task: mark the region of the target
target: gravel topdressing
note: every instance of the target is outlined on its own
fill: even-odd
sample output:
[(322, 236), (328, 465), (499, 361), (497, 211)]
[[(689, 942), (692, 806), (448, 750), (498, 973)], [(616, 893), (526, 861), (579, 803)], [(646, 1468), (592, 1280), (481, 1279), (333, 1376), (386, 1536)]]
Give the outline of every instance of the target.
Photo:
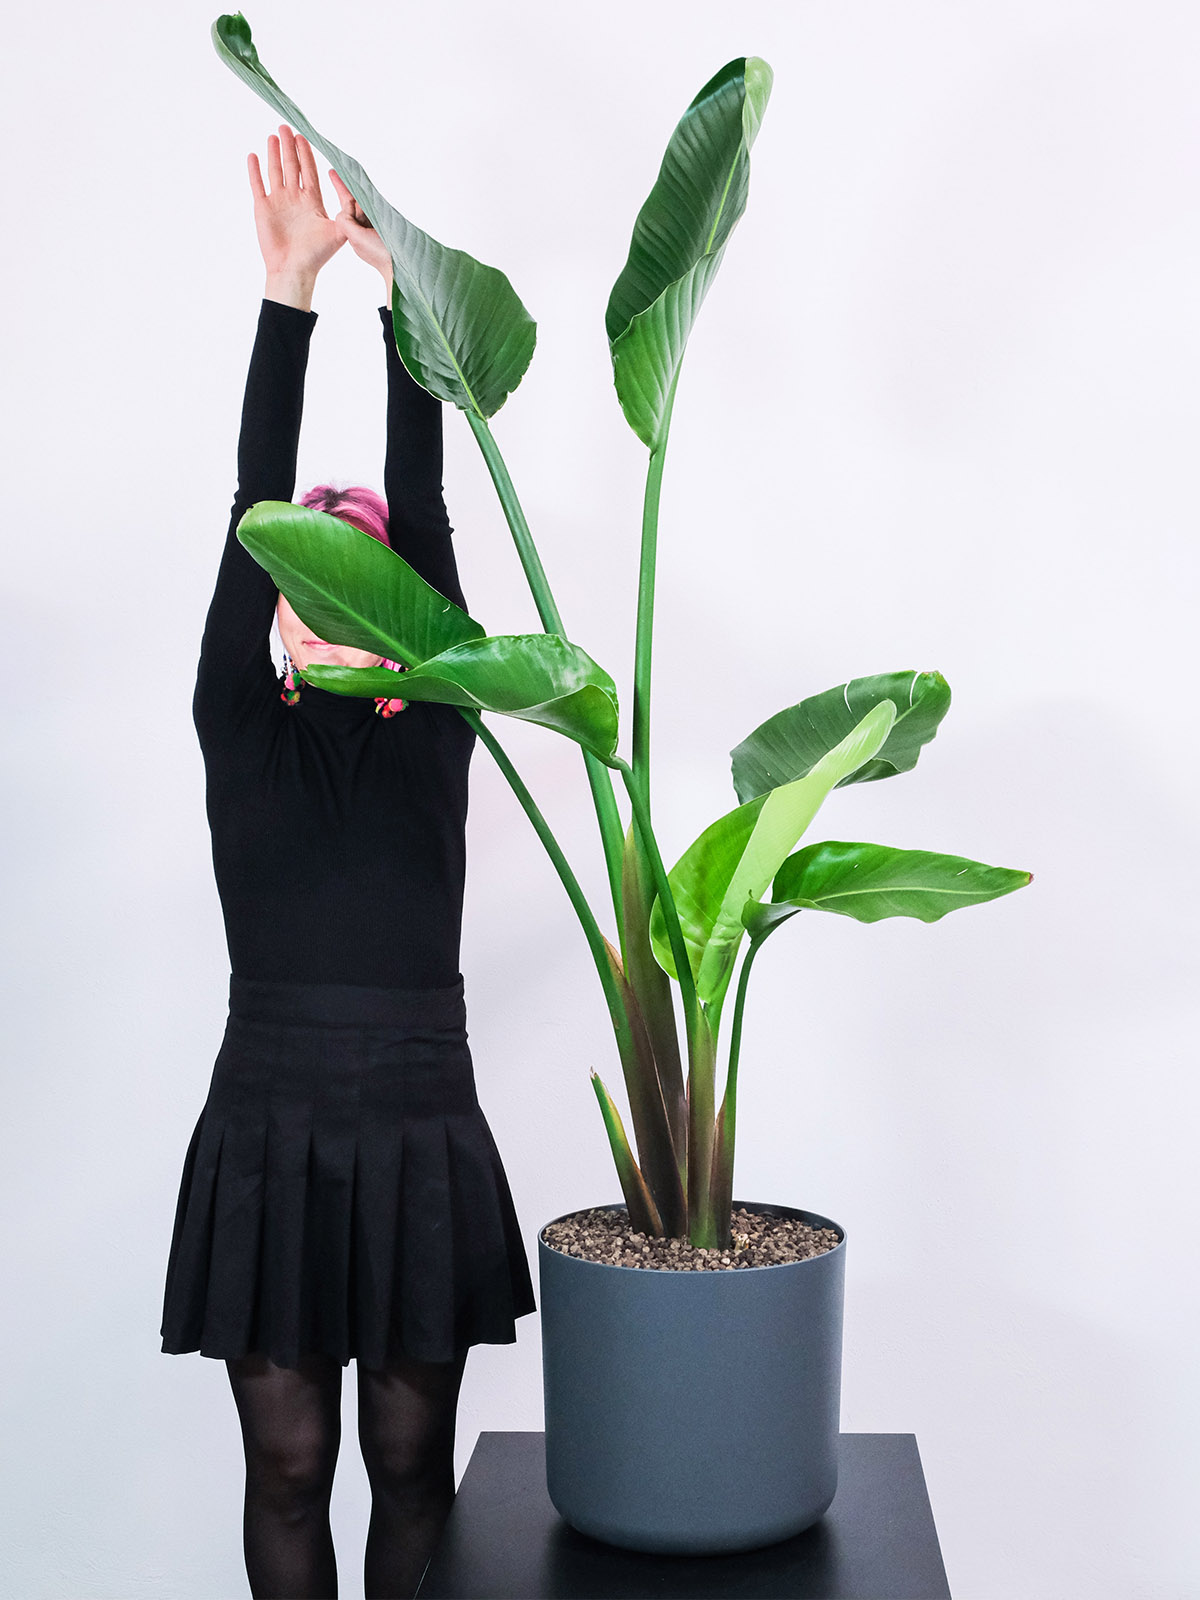
[(828, 1252), (842, 1241), (834, 1229), (815, 1229), (798, 1219), (735, 1208), (732, 1213), (732, 1245), (728, 1251), (694, 1248), (686, 1239), (653, 1237), (631, 1230), (627, 1209), (596, 1208), (547, 1225), (541, 1236), (549, 1246), (563, 1253), (597, 1263), (654, 1270), (731, 1270), (793, 1263)]

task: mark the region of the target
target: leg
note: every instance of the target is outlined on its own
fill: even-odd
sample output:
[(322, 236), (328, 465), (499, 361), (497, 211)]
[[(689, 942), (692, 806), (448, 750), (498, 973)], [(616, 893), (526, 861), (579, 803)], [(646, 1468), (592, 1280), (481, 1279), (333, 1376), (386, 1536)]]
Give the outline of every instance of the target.
[(465, 1352), (453, 1362), (432, 1364), (400, 1359), (381, 1372), (358, 1367), (360, 1443), (372, 1490), (372, 1509), (365, 1564), (365, 1594), (368, 1600), (405, 1600), (414, 1595), (454, 1499), (453, 1454), (457, 1402), (465, 1361)]
[(299, 1368), (281, 1368), (258, 1354), (227, 1362), (241, 1423), (247, 1471), (244, 1524), (244, 1550), (251, 1591), (256, 1600), (331, 1600), (338, 1592), (329, 1516), (329, 1505), (340, 1434), (341, 1365), (327, 1357), (304, 1357)]

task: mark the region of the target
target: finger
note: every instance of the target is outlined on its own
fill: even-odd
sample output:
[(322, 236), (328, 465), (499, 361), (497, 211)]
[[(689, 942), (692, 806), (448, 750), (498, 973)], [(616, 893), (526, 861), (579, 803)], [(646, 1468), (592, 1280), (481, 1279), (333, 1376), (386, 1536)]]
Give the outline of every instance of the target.
[(284, 181), (279, 139), (275, 134), (268, 137), (268, 179), (271, 192), (274, 193), (283, 188)]
[(321, 194), (319, 177), (311, 145), (303, 135), (297, 135), (295, 142), (299, 163), (301, 183), (305, 190), (310, 190), (319, 199)]
[(338, 187), (339, 197), (342, 202), (342, 214), (346, 217), (348, 224), (361, 229), (373, 230), (373, 226), (362, 206), (341, 183), (336, 174), (331, 169), (330, 176)]
[(352, 215), (355, 202), (351, 194), (335, 170), (330, 169), (328, 175), (333, 186), (341, 209)]
[(287, 187), (299, 189), (300, 184), (300, 172), (296, 149), (296, 141), (291, 129), (282, 124), (279, 131), (282, 156), (284, 182)]
[(248, 157), (248, 166), (249, 178), (253, 196), (256, 201), (267, 198), (257, 154), (251, 153)]

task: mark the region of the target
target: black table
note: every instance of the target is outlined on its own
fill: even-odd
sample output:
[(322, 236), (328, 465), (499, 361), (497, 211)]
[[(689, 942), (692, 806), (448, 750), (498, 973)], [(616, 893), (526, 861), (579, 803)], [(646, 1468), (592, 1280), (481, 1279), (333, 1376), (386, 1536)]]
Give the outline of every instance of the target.
[(482, 1432), (462, 1481), (446, 1530), (418, 1591), (419, 1600), (685, 1600), (948, 1600), (950, 1596), (914, 1434), (842, 1434), (838, 1492), (830, 1509), (817, 1525), (789, 1541), (749, 1553), (698, 1557), (639, 1555), (597, 1542), (568, 1527), (554, 1510), (545, 1487), (544, 1434), (529, 1432)]

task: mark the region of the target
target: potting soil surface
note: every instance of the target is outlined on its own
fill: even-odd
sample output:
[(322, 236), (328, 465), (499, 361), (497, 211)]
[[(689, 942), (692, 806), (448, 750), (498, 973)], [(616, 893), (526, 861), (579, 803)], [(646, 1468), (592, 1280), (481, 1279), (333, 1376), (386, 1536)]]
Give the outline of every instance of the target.
[(654, 1237), (632, 1230), (626, 1208), (600, 1208), (582, 1212), (548, 1225), (541, 1234), (547, 1244), (560, 1252), (598, 1263), (653, 1270), (733, 1270), (793, 1263), (827, 1252), (842, 1242), (834, 1229), (814, 1228), (796, 1218), (734, 1208), (732, 1215), (732, 1241), (729, 1250), (694, 1248), (687, 1239)]

